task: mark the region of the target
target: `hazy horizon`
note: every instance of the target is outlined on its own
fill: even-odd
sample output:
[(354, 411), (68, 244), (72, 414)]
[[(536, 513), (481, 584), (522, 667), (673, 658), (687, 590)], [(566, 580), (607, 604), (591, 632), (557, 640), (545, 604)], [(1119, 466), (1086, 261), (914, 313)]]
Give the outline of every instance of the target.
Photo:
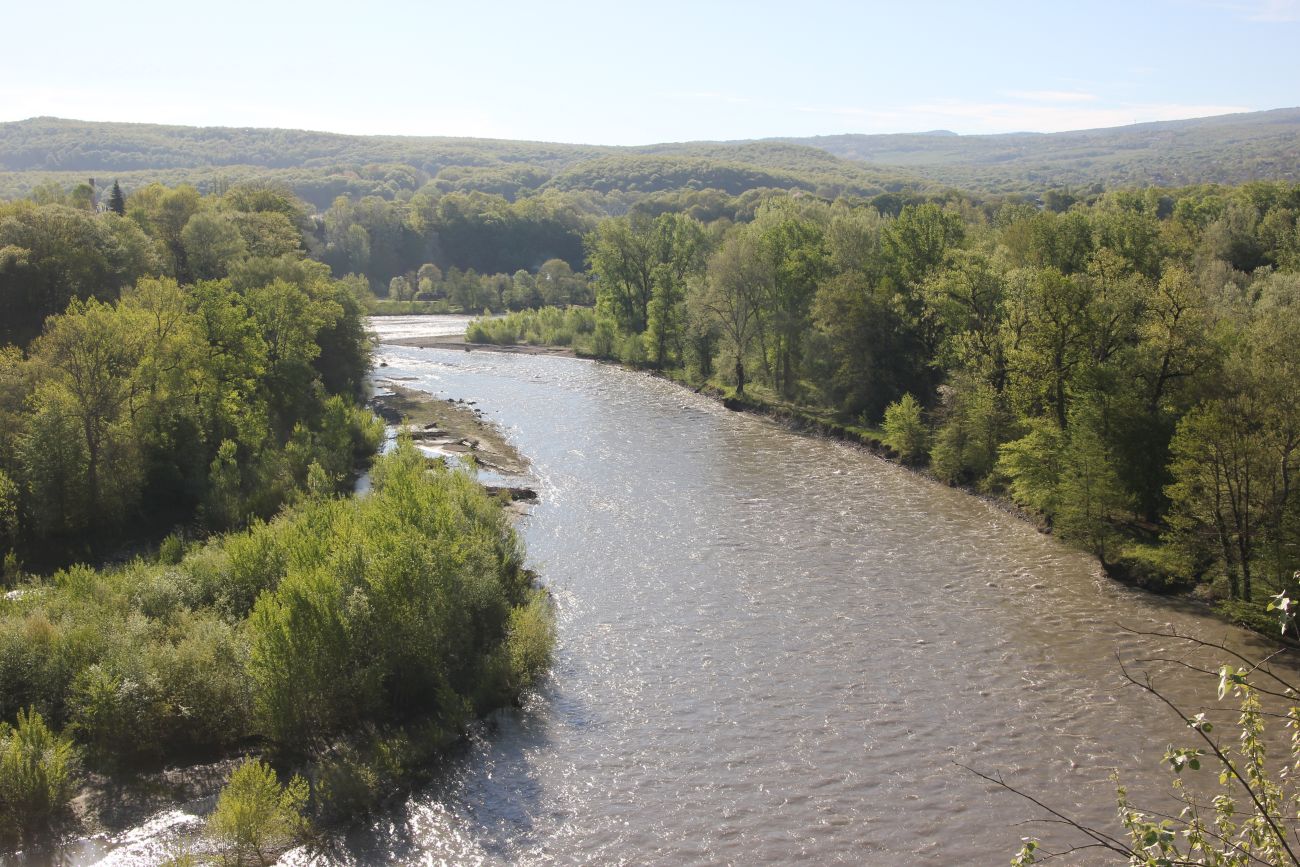
[(780, 135), (766, 136), (754, 139), (688, 139), (635, 142), (626, 144), (611, 144), (605, 142), (507, 138), (496, 136), (478, 136), (449, 133), (444, 134), (396, 133), (380, 131), (354, 133), (328, 129), (316, 129), (297, 127), (214, 124), (209, 125), (170, 123), (146, 120), (97, 120), (49, 115), (37, 115), (9, 120), (0, 120), (0, 123), (19, 123), (40, 120), (50, 120), (85, 123), (127, 124), (145, 126), (160, 126), (197, 129), (261, 129), (290, 131), (329, 135), (388, 138), (474, 139), (488, 141), (507, 141), (535, 144), (551, 144), (595, 147), (632, 148), (674, 144), (698, 144), (772, 140), (776, 141), (797, 138), (835, 137), (849, 135), (948, 136), (962, 138), (1023, 135), (1044, 136), (1111, 129), (1154, 123), (1205, 120), (1219, 117), (1275, 111), (1300, 110), (1300, 104), (1221, 114), (1169, 118), (1156, 121), (1143, 121), (1106, 127), (1094, 127), (1044, 132), (1033, 130), (1014, 130), (996, 133), (961, 133), (947, 129), (901, 130), (869, 133), (836, 132), (818, 133), (807, 136)]
[[(369, 135), (443, 136), (612, 145), (949, 130), (964, 135), (1070, 131), (1263, 110), (1298, 104), (1293, 46), (1300, 31), (1300, 0), (1154, 0), (1136, 9), (1115, 1), (1070, 9), (1016, 1), (973, 9), (955, 2), (848, 5), (815, 1), (801, 6), (797, 16), (778, 3), (718, 3), (702, 8), (671, 0), (647, 9), (565, 1), (542, 7), (506, 1), (488, 13), (448, 4), (386, 0), (359, 13), (346, 3), (321, 3), (307, 15), (293, 9), (236, 0), (218, 16), (196, 18), (155, 0), (118, 10), (111, 26), (104, 26), (101, 7), (81, 1), (19, 7), (10, 13), (11, 33), (45, 37), (16, 40), (0, 60), (0, 121), (41, 116), (191, 126), (270, 127)], [(49, 63), (49, 40), (63, 47), (57, 63)]]

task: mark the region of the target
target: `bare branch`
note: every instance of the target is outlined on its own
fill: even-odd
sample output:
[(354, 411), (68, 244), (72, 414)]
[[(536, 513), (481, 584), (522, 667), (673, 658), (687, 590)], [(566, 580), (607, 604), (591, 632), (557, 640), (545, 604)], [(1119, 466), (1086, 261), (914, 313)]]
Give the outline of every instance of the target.
[(1052, 816), (1060, 823), (1066, 825), (1094, 841), (1092, 845), (1104, 848), (1127, 858), (1136, 854), (1133, 849), (1110, 835), (1085, 825), (1051, 807), (1029, 794), (1007, 783), (1000, 776), (995, 777), (958, 762), (953, 762), (959, 767), (981, 778), (1025, 799)]

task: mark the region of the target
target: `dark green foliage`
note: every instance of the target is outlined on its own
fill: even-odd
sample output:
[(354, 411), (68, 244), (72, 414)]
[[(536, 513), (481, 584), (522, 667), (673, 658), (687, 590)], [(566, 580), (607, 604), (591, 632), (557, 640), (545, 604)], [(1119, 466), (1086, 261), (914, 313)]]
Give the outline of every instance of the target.
[(139, 519), (185, 521), (201, 506), (210, 528), (232, 527), (252, 516), (269, 516), (305, 484), (311, 463), (319, 463), (333, 487), (345, 488), (354, 464), (375, 447), (381, 430), (356, 408), (369, 362), (360, 301), (344, 286), (330, 280), (323, 265), (289, 256), (273, 260), (248, 258), (233, 265), (228, 279), (184, 287), (171, 280), (146, 279), (127, 289), (117, 304), (74, 300), (63, 314), (48, 318), (43, 334), (28, 347), (28, 359), (10, 358), (11, 389), (3, 398), (13, 448), (0, 459), (6, 480), (4, 538), (17, 547), (40, 551), (78, 534), (89, 540)]
[(38, 334), (46, 317), (63, 311), (70, 301), (94, 298), (113, 302), (124, 287), (134, 284), (138, 278), (156, 272), (156, 258), (140, 230), (115, 215), (104, 219), (64, 205), (34, 206), (27, 202), (0, 206), (0, 342), (25, 343)]
[(126, 205), (125, 196), (118, 182), (115, 179), (110, 195), (108, 205), (108, 209), (120, 216), (125, 216), (126, 210)]

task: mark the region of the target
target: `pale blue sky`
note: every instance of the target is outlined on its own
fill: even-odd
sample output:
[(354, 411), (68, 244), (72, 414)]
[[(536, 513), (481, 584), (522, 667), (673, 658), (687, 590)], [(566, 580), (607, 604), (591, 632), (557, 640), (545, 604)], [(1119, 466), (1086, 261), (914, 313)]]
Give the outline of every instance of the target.
[(199, 125), (276, 126), (358, 133), (461, 135), (611, 144), (866, 132), (902, 132), (944, 128), (964, 133), (1065, 130), (1300, 105), (1300, 0), (1132, 0), (1128, 2), (819, 2), (512, 2), (246, 2), (69, 2), (28, 0), (9, 4), (0, 37), (0, 121), (39, 115)]

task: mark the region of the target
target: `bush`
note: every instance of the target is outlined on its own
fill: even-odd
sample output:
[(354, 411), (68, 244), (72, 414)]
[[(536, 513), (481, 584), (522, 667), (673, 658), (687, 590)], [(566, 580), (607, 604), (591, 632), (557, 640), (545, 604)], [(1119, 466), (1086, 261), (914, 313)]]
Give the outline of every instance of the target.
[[(449, 727), (459, 726), (473, 711), (485, 709), (475, 699), (510, 633), (512, 609), (529, 604), (529, 586), (517, 540), (498, 505), (467, 475), (446, 470), (430, 473), (422, 455), (407, 442), (376, 464), (371, 495), (362, 500), (316, 502), (278, 532), (281, 541), (297, 548), (282, 581), (259, 597), (249, 621), (250, 665), (258, 727), (275, 745), (295, 753), (307, 752), (365, 721), (380, 724), (429, 716)], [(291, 529), (310, 524), (314, 535), (295, 537)], [(533, 629), (530, 647), (542, 641)]]
[(74, 780), (75, 751), (70, 739), (56, 735), (47, 727), (41, 715), (31, 710), (18, 712), (16, 727), (0, 722), (0, 835), (11, 839), (25, 837), (48, 826), (68, 805)]
[(544, 592), (535, 591), (526, 605), (516, 607), (511, 611), (506, 645), (511, 665), (512, 687), (516, 690), (530, 687), (549, 669), (555, 640), (555, 626), (549, 598)]
[(206, 831), (221, 847), (220, 862), (233, 865), (267, 865), (275, 862), (277, 854), (294, 844), (304, 833), (306, 826), (303, 816), (309, 793), (307, 782), (297, 775), (285, 786), (281, 786), (272, 768), (255, 758), (247, 758), (233, 771), (228, 783), (221, 792), (214, 810), (207, 820)]
[(160, 544), (157, 558), (159, 563), (167, 565), (174, 565), (179, 563), (183, 557), (185, 548), (184, 541), (179, 534), (173, 533), (166, 536)]
[(911, 394), (905, 394), (902, 399), (889, 405), (885, 411), (882, 439), (890, 448), (897, 452), (904, 463), (919, 464), (924, 462), (928, 454), (929, 433), (922, 417), (921, 406)]
[(594, 312), (587, 308), (571, 308), (545, 307), (535, 310), (516, 311), (501, 317), (476, 319), (467, 327), (466, 338), (467, 342), (501, 345), (527, 344), (531, 345), (572, 346), (578, 336), (592, 333), (597, 328)]

